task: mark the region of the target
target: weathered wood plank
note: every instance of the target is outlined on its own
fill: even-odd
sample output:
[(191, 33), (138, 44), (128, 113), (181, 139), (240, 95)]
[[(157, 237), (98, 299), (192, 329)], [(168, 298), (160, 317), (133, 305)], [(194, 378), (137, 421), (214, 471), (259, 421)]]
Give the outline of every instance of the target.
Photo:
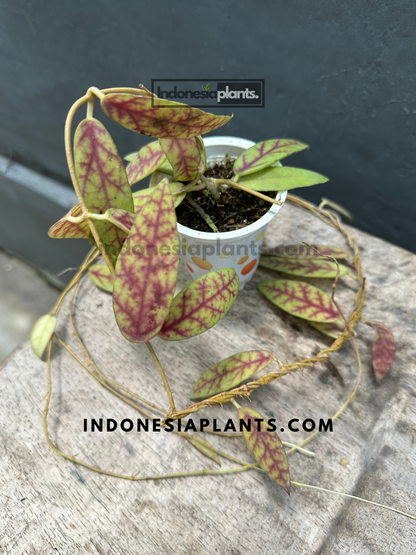
[[(290, 498), (263, 475), (254, 471), (231, 475), (132, 483), (98, 475), (64, 460), (50, 451), (43, 436), (42, 415), (46, 390), (46, 365), (34, 357), (26, 343), (7, 362), (0, 373), (0, 508), (0, 552), (7, 554), (162, 554), (314, 554), (414, 553), (415, 525), (413, 520), (362, 503), (294, 487)], [(415, 514), (416, 419), (414, 359), (416, 256), (364, 233), (353, 230), (363, 248), (364, 272), (369, 281), (365, 317), (385, 322), (396, 334), (397, 352), (391, 372), (378, 387), (371, 371), (372, 330), (364, 326), (357, 328), (364, 369), (362, 388), (343, 418), (334, 424), (334, 433), (323, 434), (308, 445), (316, 454), (315, 460), (298, 454), (290, 455), (291, 479), (361, 496)], [(139, 470), (141, 476), (215, 467), (176, 435), (164, 433), (83, 433), (82, 418), (136, 418), (138, 413), (104, 390), (56, 346), (53, 358), (53, 393), (49, 421), (51, 437), (61, 449), (99, 467), (129, 474)], [(215, 328), (200, 336), (183, 342), (152, 341), (169, 378), (178, 409), (189, 405), (188, 394), (199, 375), (211, 365), (235, 352), (258, 348), (272, 350), (281, 360), (307, 356), (331, 341), (301, 321), (270, 305), (257, 291), (254, 285), (274, 274), (260, 269), (226, 316)], [(109, 296), (83, 281), (77, 300), (77, 326), (94, 360), (105, 374), (168, 409), (165, 391), (145, 345), (130, 345), (117, 331)], [(252, 394), (252, 407), (278, 419), (284, 428), (290, 418), (329, 418), (339, 409), (357, 380), (357, 366), (352, 347), (348, 344), (326, 364), (281, 380)], [(340, 236), (309, 214), (287, 205), (268, 229), (268, 245), (305, 242), (344, 246)], [(253, 461), (241, 439), (228, 440), (209, 436), (209, 441), (241, 459)], [(355, 284), (349, 277), (342, 278), (338, 298), (348, 313), (353, 303)], [(235, 409), (227, 406), (222, 409), (209, 408), (196, 416), (217, 417), (220, 423), (235, 415)], [(58, 324), (58, 334), (77, 349), (64, 317)], [(286, 429), (280, 438), (297, 442), (305, 436), (304, 432), (292, 433)], [(331, 281), (312, 282), (329, 291)], [(349, 459), (346, 467), (340, 464), (341, 459)], [(223, 469), (234, 465), (223, 462)]]

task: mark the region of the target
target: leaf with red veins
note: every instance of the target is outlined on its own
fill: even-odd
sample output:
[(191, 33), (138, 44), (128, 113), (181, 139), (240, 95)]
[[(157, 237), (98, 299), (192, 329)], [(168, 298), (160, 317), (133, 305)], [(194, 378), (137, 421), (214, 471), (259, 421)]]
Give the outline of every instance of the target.
[(144, 135), (162, 138), (186, 139), (207, 133), (221, 127), (230, 120), (232, 116), (220, 116), (208, 113), (184, 104), (158, 98), (127, 94), (115, 93), (105, 95), (101, 102), (101, 106), (106, 115), (124, 127)]
[[(141, 208), (146, 204), (154, 188), (147, 188), (133, 193), (133, 197), (135, 212), (136, 216), (140, 212)], [(183, 188), (183, 184), (178, 182), (169, 183), (169, 184), (172, 195), (174, 206), (175, 209), (182, 202), (186, 195), (186, 192), (177, 195), (176, 192)], [(163, 180), (167, 180), (168, 183), (170, 178), (166, 178)]]
[(113, 304), (116, 320), (123, 335), (131, 342), (143, 343), (153, 338), (160, 330), (169, 312), (176, 286), (179, 257), (179, 246), (176, 216), (168, 181), (166, 179), (153, 189), (147, 201), (138, 214), (124, 246), (118, 258), (115, 269), (116, 276), (114, 281)]
[(127, 174), (130, 185), (132, 185), (148, 176), (159, 168), (166, 160), (166, 156), (157, 140), (146, 145), (139, 151), (129, 156), (128, 159), (130, 163), (127, 167)]
[(172, 341), (185, 339), (196, 336), (208, 330), (224, 317), (236, 298), (239, 286), (239, 279), (234, 269), (228, 268), (210, 272), (195, 280), (186, 287), (174, 298), (168, 315), (159, 334), (162, 339)]
[(322, 333), (326, 335), (335, 339), (341, 336), (345, 330), (345, 326), (343, 321), (344, 320), (340, 319), (333, 322), (327, 323), (321, 323), (310, 321), (307, 322), (313, 327)]
[(48, 234), (51, 238), (81, 238), (88, 239), (90, 232), (89, 227), (87, 222), (75, 223), (68, 221), (68, 216), (77, 217), (82, 216), (82, 211), (80, 205), (76, 205), (62, 218), (49, 229)]
[(197, 136), (196, 139), (198, 148), (200, 152), (200, 160), (198, 170), (198, 174), (203, 174), (206, 170), (206, 158), (207, 160), (205, 146), (203, 140), (201, 136)]
[(381, 323), (374, 321), (366, 321), (365, 324), (372, 327), (377, 332), (373, 344), (373, 356), (372, 363), (376, 379), (378, 383), (382, 380), (389, 370), (392, 364), (395, 353), (395, 343), (393, 334), (387, 326)]
[(285, 280), (272, 280), (274, 281), (263, 282), (258, 285), (259, 290), (272, 302), (280, 308), (291, 314), (307, 320), (326, 323), (338, 320), (340, 316), (338, 309), (330, 297), (326, 293), (314, 286), (301, 282)]
[(271, 363), (274, 359), (273, 354), (267, 351), (258, 350), (239, 353), (231, 356), (216, 364), (206, 371), (202, 375), (195, 384), (190, 395), (190, 400), (199, 400), (206, 399), (218, 393), (232, 389), (236, 387), (259, 372)]
[(338, 259), (351, 259), (351, 254), (345, 249), (337, 247), (322, 245), (312, 245), (301, 244), (297, 245), (281, 245), (271, 250), (269, 254), (284, 258), (288, 258), (317, 259), (324, 258), (328, 256)]
[(106, 213), (107, 219), (116, 226), (127, 234), (129, 233), (135, 221), (136, 215), (130, 212), (119, 209), (109, 209)]
[[(334, 278), (337, 274), (337, 264), (333, 261), (326, 259), (308, 259), (267, 256), (263, 256), (260, 260), (259, 266), (280, 272), (304, 277), (321, 278)], [(348, 267), (347, 267), (339, 263), (339, 275), (344, 276), (351, 273)]]
[[(134, 208), (131, 190), (125, 169), (116, 147), (109, 133), (99, 121), (93, 118), (87, 118), (80, 123), (75, 133), (74, 148), (75, 169), (80, 189), (86, 205), (91, 213), (104, 214), (109, 208), (117, 208), (134, 213)], [(95, 221), (94, 224), (102, 241), (106, 245), (120, 248), (126, 238), (126, 234), (117, 229), (112, 223), (104, 221)]]
[(276, 432), (272, 432), (268, 431), (268, 425), (263, 416), (253, 409), (248, 407), (240, 407), (238, 410), (238, 419), (250, 425), (250, 431), (242, 427), (243, 435), (249, 449), (260, 466), (272, 480), (290, 495), (290, 487), (291, 483), (290, 478), (289, 466), (285, 450)]
[(188, 181), (194, 179), (198, 174), (198, 170), (201, 157), (201, 153), (196, 138), (192, 137), (187, 139), (159, 139), (162, 148), (169, 162), (172, 166), (175, 180), (180, 181)]
[(97, 286), (105, 291), (109, 292), (113, 292), (113, 279), (109, 269), (106, 265), (100, 264), (96, 264), (91, 266), (88, 273), (91, 279)]
[(233, 170), (235, 174), (241, 175), (245, 175), (256, 172), (269, 166), (290, 155), (308, 148), (309, 146), (296, 140), (288, 139), (272, 139), (260, 142), (243, 152), (237, 159), (234, 164)]

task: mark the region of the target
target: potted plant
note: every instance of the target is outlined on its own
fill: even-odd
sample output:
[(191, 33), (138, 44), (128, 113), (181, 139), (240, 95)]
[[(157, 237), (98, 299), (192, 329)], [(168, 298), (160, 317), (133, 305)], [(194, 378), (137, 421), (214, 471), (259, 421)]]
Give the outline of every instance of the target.
[[(282, 166), (279, 160), (308, 147), (301, 142), (287, 139), (274, 139), (255, 144), (245, 140), (226, 137), (202, 140), (201, 135), (223, 126), (231, 118), (207, 113), (188, 106), (159, 99), (142, 86), (138, 89), (121, 88), (100, 90), (93, 87), (69, 110), (65, 129), (65, 145), (69, 169), (79, 203), (51, 228), (49, 235), (55, 238), (86, 238), (93, 244), (93, 248), (51, 313), (40, 318), (33, 328), (31, 339), (34, 352), (41, 358), (47, 349), (49, 385), (44, 418), (47, 441), (55, 451), (69, 460), (101, 473), (134, 481), (161, 478), (128, 476), (96, 468), (58, 450), (48, 436), (47, 414), (51, 392), (50, 368), (52, 340), (62, 346), (103, 386), (145, 415), (151, 410), (163, 413), (164, 423), (212, 460), (219, 463), (219, 456), (235, 460), (224, 452), (216, 449), (202, 436), (181, 430), (179, 422), (207, 407), (230, 402), (236, 406), (241, 431), (257, 463), (239, 462), (240, 466), (230, 470), (190, 472), (183, 475), (237, 472), (254, 468), (264, 471), (289, 494), (291, 485), (303, 486), (291, 481), (285, 447), (263, 417), (251, 407), (241, 407), (236, 400), (286, 375), (316, 364), (340, 349), (345, 341), (351, 341), (355, 347), (360, 372), (357, 384), (334, 418), (339, 416), (356, 394), (362, 373), (359, 351), (354, 340), (356, 323), (362, 320), (365, 286), (359, 249), (348, 230), (344, 229), (338, 214), (322, 205), (318, 208), (286, 192), (291, 189), (323, 182), (328, 179), (313, 172)], [(182, 410), (177, 410), (168, 379), (150, 342), (155, 335), (168, 342), (187, 339), (205, 332), (223, 318), (236, 299), (239, 287), (249, 279), (257, 266), (263, 234), (269, 220), (277, 214), (286, 199), (306, 208), (340, 232), (348, 244), (348, 249), (329, 246), (302, 245), (264, 257), (259, 264), (297, 279), (274, 279), (258, 285), (265, 297), (282, 309), (308, 321), (322, 333), (335, 339), (331, 346), (306, 359), (284, 364), (269, 351), (257, 350), (232, 354), (205, 371), (195, 384), (185, 384), (194, 403)], [(119, 329), (128, 341), (146, 344), (163, 381), (171, 408), (162, 409), (107, 378), (90, 359), (71, 318), (71, 324), (86, 358), (85, 363), (68, 347), (55, 331), (56, 317), (68, 292), (75, 291), (81, 277), (87, 271), (98, 286), (112, 293), (114, 313)], [(129, 164), (125, 167), (107, 130), (92, 114), (96, 97), (107, 115), (122, 126), (157, 139), (127, 157)], [(377, 382), (387, 373), (394, 355), (394, 339), (387, 327), (378, 322), (363, 322), (377, 330), (372, 353)], [(348, 320), (334, 298), (338, 278), (348, 273), (358, 281), (356, 303)], [(193, 281), (175, 295), (179, 260), (182, 251)], [(335, 278), (332, 297), (313, 285), (298, 280), (297, 276)], [(87, 116), (78, 126), (72, 147), (71, 130), (74, 113), (87, 103)], [(149, 188), (132, 193), (130, 186), (151, 175)], [(256, 379), (252, 378), (273, 363), (279, 366)], [(254, 241), (257, 251), (243, 253)], [(299, 449), (316, 434), (289, 450)], [(104, 263), (93, 264), (101, 253)], [(192, 431), (205, 432), (202, 425)]]

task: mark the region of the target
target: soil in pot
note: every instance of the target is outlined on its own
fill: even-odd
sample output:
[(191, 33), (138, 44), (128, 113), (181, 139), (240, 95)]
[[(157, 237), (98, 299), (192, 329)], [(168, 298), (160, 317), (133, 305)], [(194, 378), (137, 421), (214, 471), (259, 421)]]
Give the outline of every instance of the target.
[[(205, 213), (209, 216), (217, 228), (219, 232), (227, 232), (243, 228), (253, 223), (266, 214), (272, 205), (268, 202), (234, 187), (229, 187), (220, 191), (220, 200), (215, 200), (211, 194), (205, 190), (192, 192), (187, 195), (202, 208)], [(198, 231), (215, 233), (195, 208), (185, 199), (176, 210), (178, 222), (187, 227)], [(219, 179), (232, 179), (234, 175), (232, 169), (235, 160), (227, 156), (224, 161), (215, 164), (207, 169), (204, 176)], [(265, 195), (275, 198), (276, 192), (264, 192)]]

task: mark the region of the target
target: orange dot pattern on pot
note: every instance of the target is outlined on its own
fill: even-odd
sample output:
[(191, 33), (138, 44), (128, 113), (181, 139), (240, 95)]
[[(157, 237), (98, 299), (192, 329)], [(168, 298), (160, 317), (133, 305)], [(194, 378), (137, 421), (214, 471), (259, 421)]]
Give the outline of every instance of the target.
[(238, 263), (239, 265), (244, 264), (249, 258), (249, 256), (247, 255), (243, 257), (238, 261)]
[(241, 272), (242, 275), (245, 275), (252, 271), (256, 264), (257, 260), (255, 259), (254, 259), (245, 266), (243, 268)]
[(255, 241), (258, 242), (261, 240), (265, 232), (265, 230), (263, 230), (257, 237)]
[(204, 270), (211, 270), (213, 267), (213, 265), (209, 262), (201, 258), (196, 256), (192, 256), (191, 258), (194, 264), (198, 267)]
[(187, 265), (186, 263), (187, 267), (191, 273), (194, 273), (194, 271), (192, 267), (188, 264)]

